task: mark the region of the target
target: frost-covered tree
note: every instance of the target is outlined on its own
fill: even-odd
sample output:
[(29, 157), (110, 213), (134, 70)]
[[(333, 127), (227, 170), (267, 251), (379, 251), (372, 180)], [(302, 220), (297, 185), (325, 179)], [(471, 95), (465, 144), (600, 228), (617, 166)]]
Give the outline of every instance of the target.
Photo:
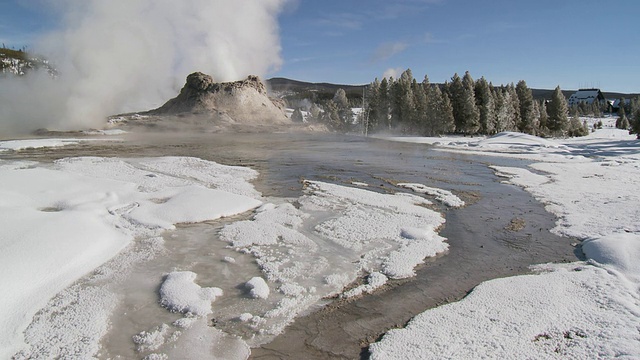
[(390, 114), (390, 97), (389, 92), (390, 88), (388, 78), (383, 78), (380, 83), (379, 98), (378, 106), (376, 110), (376, 114), (377, 118), (376, 121), (379, 129), (391, 129)]
[(393, 123), (397, 126), (401, 126), (405, 129), (410, 128), (414, 122), (416, 107), (412, 86), (413, 82), (413, 77), (411, 69), (405, 70), (394, 84), (392, 88), (392, 113)]
[(464, 121), (464, 126), (463, 133), (471, 135), (477, 133), (480, 128), (480, 114), (476, 104), (475, 93), (475, 82), (468, 71), (466, 71), (462, 81), (464, 90), (462, 109)]
[(547, 123), (548, 121), (548, 115), (547, 110), (546, 103), (543, 99), (539, 104), (539, 119), (538, 132), (540, 136), (546, 136), (548, 133)]
[(421, 83), (418, 83), (414, 78), (412, 86), (412, 90), (414, 98), (414, 102), (415, 106), (412, 130), (418, 133), (424, 133), (424, 130), (427, 125), (427, 95), (425, 89)]
[(307, 119), (308, 122), (316, 122), (321, 120), (321, 116), (322, 114), (321, 110), (316, 103), (312, 103), (311, 108), (310, 106), (309, 113)]
[(517, 127), (519, 131), (529, 134), (535, 134), (535, 130), (538, 120), (535, 115), (534, 106), (534, 102), (532, 92), (524, 80), (520, 80), (516, 86), (516, 91), (519, 103), (519, 108), (520, 116), (517, 122)]
[(634, 115), (632, 121), (630, 125), (630, 134), (635, 134), (637, 137), (637, 139), (640, 139), (640, 108), (638, 108), (634, 113)]
[(332, 101), (335, 104), (338, 115), (338, 121), (340, 124), (336, 128), (343, 130), (349, 130), (353, 122), (353, 113), (344, 89), (340, 88), (336, 91)]
[(616, 128), (624, 130), (628, 130), (630, 126), (630, 123), (627, 117), (623, 114), (622, 116), (617, 119), (615, 124)]
[(429, 136), (439, 135), (453, 132), (455, 129), (452, 104), (447, 93), (443, 93), (437, 85), (433, 87), (429, 88), (427, 99), (427, 125), (425, 129), (424, 135)]
[(490, 135), (495, 133), (496, 117), (496, 108), (492, 90), (493, 86), (488, 83), (484, 77), (482, 77), (476, 81), (475, 88), (475, 92), (476, 100), (479, 112), (479, 126), (480, 124), (479, 132), (481, 133)]
[(588, 135), (589, 131), (588, 127), (585, 121), (583, 124), (580, 120), (578, 115), (577, 114), (573, 116), (569, 122), (568, 130), (567, 131), (567, 135), (573, 137), (577, 137), (584, 136)]
[(298, 122), (300, 123), (304, 121), (304, 118), (302, 113), (300, 109), (298, 108), (296, 108), (293, 112), (291, 116), (291, 120), (294, 122)]
[(380, 88), (381, 84), (377, 77), (367, 88), (367, 99), (364, 111), (365, 114), (368, 114), (367, 118), (368, 126), (368, 131), (377, 129), (381, 117), (379, 113), (380, 109)]
[(568, 107), (567, 102), (559, 86), (557, 86), (552, 94), (551, 100), (548, 105), (547, 109), (548, 113), (547, 128), (555, 135), (563, 135), (568, 126)]

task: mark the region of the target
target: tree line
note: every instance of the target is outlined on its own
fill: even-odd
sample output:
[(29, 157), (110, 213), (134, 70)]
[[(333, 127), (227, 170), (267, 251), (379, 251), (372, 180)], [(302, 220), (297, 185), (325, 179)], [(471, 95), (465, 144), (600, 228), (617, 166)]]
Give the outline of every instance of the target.
[(407, 69), (396, 79), (391, 78), (376, 79), (368, 86), (367, 101), (364, 112), (368, 131), (374, 132), (383, 130), (427, 136), (450, 134), (477, 135), (475, 134), (491, 135), (505, 131), (516, 131), (539, 136), (579, 136), (588, 134), (589, 130), (585, 123), (580, 121), (577, 116), (570, 117), (568, 104), (559, 86), (555, 89), (549, 101), (537, 101), (524, 80), (520, 80), (517, 84), (495, 86), (484, 78), (474, 80), (468, 70), (461, 78), (457, 73), (441, 86), (430, 83), (427, 74), (420, 83), (413, 76), (411, 70)]
[[(605, 101), (577, 104), (570, 107), (559, 86), (555, 88), (550, 99), (534, 100), (533, 93), (524, 80), (506, 85), (495, 86), (483, 77), (475, 81), (467, 70), (461, 78), (457, 73), (442, 85), (431, 84), (426, 74), (420, 83), (414, 78), (411, 69), (406, 69), (396, 80), (392, 77), (375, 80), (366, 87), (363, 111), (355, 117), (351, 108), (362, 106), (348, 99), (344, 89), (338, 89), (332, 99), (317, 104), (313, 101), (307, 108), (307, 121), (324, 123), (338, 131), (352, 131), (363, 130), (369, 133), (385, 131), (410, 135), (435, 136), (446, 134), (479, 135), (491, 135), (505, 131), (515, 131), (543, 137), (554, 136), (585, 136), (590, 130), (586, 122), (580, 120), (580, 116), (601, 117), (605, 111), (611, 111), (609, 104)], [(629, 130), (640, 137), (640, 97), (629, 101), (621, 100), (617, 127)], [(291, 117), (296, 121), (304, 121), (298, 108)]]

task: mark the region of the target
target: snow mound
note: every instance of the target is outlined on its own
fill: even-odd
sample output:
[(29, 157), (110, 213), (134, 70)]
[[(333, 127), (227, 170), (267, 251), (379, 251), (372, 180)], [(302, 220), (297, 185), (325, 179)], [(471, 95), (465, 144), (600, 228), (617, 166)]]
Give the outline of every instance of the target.
[(640, 235), (631, 233), (618, 233), (598, 238), (585, 240), (582, 244), (582, 249), (587, 257), (603, 265), (611, 266), (624, 274), (635, 282), (640, 283), (640, 244)]
[(533, 147), (552, 148), (566, 148), (566, 146), (557, 143), (553, 141), (541, 138), (536, 136), (515, 132), (501, 132), (489, 138), (481, 140), (476, 143), (471, 145), (480, 147), (503, 148)]
[(245, 283), (245, 287), (249, 290), (249, 295), (253, 298), (267, 299), (270, 293), (270, 290), (268, 285), (264, 279), (260, 277), (253, 277), (252, 279)]
[[(370, 346), (371, 359), (452, 359), (475, 358), (572, 358), (576, 359), (625, 357), (636, 358), (640, 355), (637, 328), (637, 314), (640, 310), (635, 293), (626, 291), (618, 279), (611, 277), (606, 270), (586, 265), (567, 264), (563, 265), (547, 265), (543, 273), (492, 280), (479, 285), (463, 300), (426, 311), (412, 319), (406, 328), (388, 331), (381, 341)], [(615, 294), (617, 301), (612, 301), (611, 294)]]
[(161, 305), (172, 311), (183, 313), (189, 313), (198, 316), (206, 316), (212, 312), (211, 306), (213, 301), (218, 297), (223, 295), (223, 290), (214, 287), (206, 288), (202, 288), (194, 282), (197, 275), (189, 271), (183, 271), (181, 272), (173, 272), (168, 275), (160, 288), (160, 301)]

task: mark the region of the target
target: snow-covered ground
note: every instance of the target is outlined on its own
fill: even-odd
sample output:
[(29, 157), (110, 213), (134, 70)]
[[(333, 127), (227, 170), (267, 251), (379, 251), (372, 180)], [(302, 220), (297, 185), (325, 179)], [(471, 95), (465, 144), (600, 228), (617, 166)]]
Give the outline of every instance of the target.
[[(241, 257), (250, 255), (255, 261), (236, 261), (235, 257), (225, 256), (222, 262), (234, 270), (220, 275), (235, 284), (229, 292), (209, 283), (201, 284), (199, 274), (188, 269), (189, 264), (159, 275), (157, 306), (177, 314), (179, 319), (139, 330), (130, 340), (140, 357), (159, 358), (173, 355), (198, 357), (207, 355), (211, 347), (194, 344), (194, 339), (208, 339), (228, 351), (221, 358), (247, 358), (250, 346), (257, 345), (280, 333), (296, 316), (330, 296), (351, 297), (374, 291), (389, 280), (413, 276), (415, 267), (430, 257), (446, 251), (449, 245), (436, 232), (445, 221), (441, 214), (429, 208), (432, 203), (424, 196), (410, 193), (382, 194), (370, 190), (307, 180), (303, 196), (295, 199), (263, 198), (249, 182), (259, 174), (249, 168), (225, 166), (196, 158), (172, 157), (128, 159), (120, 158), (80, 157), (66, 158), (49, 163), (30, 161), (0, 161), (0, 269), (3, 274), (0, 281), (4, 294), (0, 299), (0, 358), (52, 358), (69, 355), (84, 359), (96, 355), (102, 338), (109, 330), (110, 319), (121, 300), (112, 290), (128, 276), (131, 267), (163, 252), (163, 233), (181, 223), (196, 223), (253, 211), (253, 216), (247, 220), (231, 222), (220, 231), (219, 238)], [(1, 142), (8, 152), (40, 147), (54, 148), (76, 143), (76, 139), (46, 140)], [(418, 192), (431, 192), (436, 199), (460, 206), (462, 202), (452, 193), (418, 184), (410, 184)], [(223, 330), (209, 327), (214, 309), (217, 319), (250, 335), (243, 339), (225, 334)], [(256, 267), (262, 276), (243, 279), (240, 266)], [(345, 288), (364, 275), (364, 283), (345, 292)], [(216, 304), (231, 299), (232, 306)]]
[(370, 346), (373, 359), (441, 358), (640, 358), (640, 350), (640, 216), (640, 142), (625, 131), (612, 128), (613, 118), (606, 118), (604, 128), (582, 138), (548, 140), (517, 133), (502, 133), (490, 138), (393, 138), (393, 140), (435, 144), (445, 151), (467, 151), (494, 156), (518, 157), (535, 161), (528, 169), (501, 167), (493, 168), (507, 182), (521, 186), (546, 205), (547, 210), (559, 216), (554, 233), (579, 238), (587, 261), (568, 264), (545, 264), (533, 267), (533, 274), (489, 281), (482, 284), (463, 300), (427, 311), (415, 317), (406, 328), (389, 331), (381, 341)]
[[(69, 355), (84, 359), (97, 354), (119, 300), (107, 284), (118, 284), (128, 273), (128, 269), (163, 251), (163, 233), (181, 223), (195, 223), (248, 212), (241, 221), (230, 221), (219, 231), (219, 240), (237, 255), (220, 257), (226, 283), (183, 266), (159, 275), (151, 295), (161, 311), (176, 313), (172, 321), (158, 319), (154, 326), (140, 329), (129, 340), (140, 358), (209, 357), (212, 343), (219, 344), (217, 358), (245, 359), (253, 347), (277, 335), (298, 315), (330, 296), (353, 297), (372, 292), (390, 279), (411, 277), (423, 259), (447, 251), (448, 243), (436, 232), (446, 219), (431, 208), (430, 198), (454, 208), (465, 204), (452, 192), (415, 183), (398, 184), (415, 193), (380, 194), (359, 181), (351, 187), (306, 180), (303, 195), (297, 198), (264, 198), (249, 182), (259, 174), (249, 168), (225, 166), (195, 158), (175, 157), (129, 159), (85, 157), (67, 158), (50, 163), (30, 161), (0, 161), (0, 271), (0, 289), (0, 358), (53, 358)], [(438, 144), (438, 149), (523, 158), (535, 161), (529, 168), (493, 167), (506, 182), (522, 186), (560, 218), (553, 232), (579, 238), (588, 261), (569, 264), (544, 264), (533, 267), (533, 274), (485, 282), (462, 301), (430, 310), (416, 317), (405, 329), (393, 330), (371, 348), (373, 358), (463, 358), (467, 357), (564, 358), (640, 357), (640, 205), (640, 141), (610, 126), (615, 119), (605, 119), (605, 128), (583, 138), (546, 140), (521, 134), (503, 133), (490, 138), (397, 138), (393, 140)], [(62, 146), (75, 143), (77, 139), (1, 142), (7, 152), (28, 148)], [(213, 312), (220, 326), (211, 327)], [(349, 286), (363, 276), (363, 284)], [(231, 336), (224, 331), (236, 329)]]

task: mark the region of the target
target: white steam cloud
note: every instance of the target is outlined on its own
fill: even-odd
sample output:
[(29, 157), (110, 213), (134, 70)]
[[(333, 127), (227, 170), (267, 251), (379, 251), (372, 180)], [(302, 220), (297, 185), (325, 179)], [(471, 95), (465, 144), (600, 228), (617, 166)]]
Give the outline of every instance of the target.
[(56, 80), (41, 72), (28, 75), (24, 78), (0, 79), (0, 136), (43, 128), (66, 130), (101, 126), (106, 116), (118, 113), (150, 109), (158, 106), (175, 95), (189, 73), (199, 71), (212, 75), (216, 81), (236, 80), (251, 74), (263, 76), (281, 66), (278, 17), (288, 0), (55, 0), (48, 0), (63, 17), (61, 30), (46, 35), (35, 50), (48, 57), (61, 74)]

